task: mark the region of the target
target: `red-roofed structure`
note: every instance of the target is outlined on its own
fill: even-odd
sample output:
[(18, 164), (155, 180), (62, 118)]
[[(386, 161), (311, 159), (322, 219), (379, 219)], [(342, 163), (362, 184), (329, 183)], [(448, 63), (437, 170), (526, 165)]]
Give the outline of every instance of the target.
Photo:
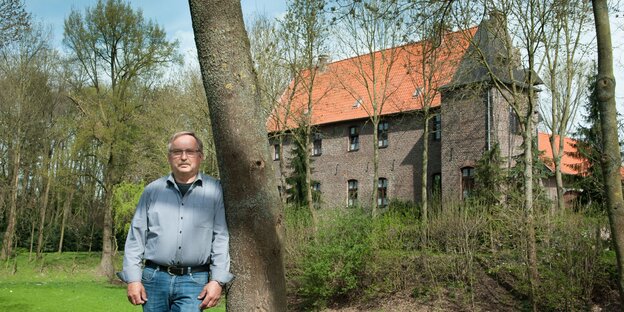
[[(587, 174), (588, 164), (587, 159), (580, 157), (577, 151), (576, 142), (574, 139), (568, 138), (564, 138), (564, 146), (561, 161), (561, 173), (569, 175), (583, 175)], [(554, 173), (555, 169), (553, 159), (553, 152), (550, 140), (551, 134), (540, 132), (538, 134), (538, 147), (541, 152), (543, 152), (540, 157), (550, 171)], [(560, 137), (559, 136), (555, 136), (555, 141), (558, 146)]]
[[(449, 84), (470, 44), (470, 40), (477, 31), (477, 26), (470, 29), (446, 34), (443, 39), (443, 44), (437, 49), (436, 68), (429, 64), (427, 70), (430, 75), (418, 69), (423, 63), (423, 49), (430, 48), (431, 42), (423, 41), (377, 52), (370, 56), (361, 56), (338, 61), (327, 65), (325, 70), (317, 70), (314, 77), (311, 100), (313, 104), (312, 125), (321, 125), (348, 120), (368, 118), (373, 110), (373, 101), (384, 102), (383, 107), (376, 109), (381, 116), (416, 111), (422, 109), (423, 101), (416, 96), (418, 89), (427, 87), (433, 89)], [(281, 102), (267, 122), (269, 133), (298, 127), (299, 117), (305, 115), (308, 107), (308, 94), (303, 81), (296, 86), (293, 80), (282, 97)], [(379, 88), (385, 90), (377, 99), (373, 99), (371, 85), (363, 82), (362, 72), (372, 73), (369, 59), (374, 60), (377, 67), (385, 67), (378, 75), (388, 75), (388, 80), (378, 81)], [(441, 103), (441, 94), (436, 92), (427, 104), (431, 107), (438, 107)], [(302, 81), (310, 79), (311, 73), (302, 73)]]
[[(373, 188), (377, 188), (377, 204), (383, 206), (391, 199), (417, 202), (421, 199), (423, 158), (423, 139), (428, 136), (427, 191), (430, 198), (440, 195), (442, 200), (460, 200), (469, 195), (474, 185), (474, 168), (484, 152), (498, 145), (507, 167), (513, 166), (514, 157), (520, 155), (522, 139), (517, 129), (514, 114), (502, 95), (492, 84), (486, 69), (476, 58), (480, 55), (499, 64), (489, 67), (508, 66), (514, 61), (499, 58), (504, 44), (500, 37), (501, 20), (493, 18), (484, 21), (477, 27), (445, 34), (439, 42), (432, 57), (423, 62), (423, 50), (432, 46), (430, 41), (419, 42), (318, 66), (301, 75), (303, 79), (293, 81), (283, 95), (281, 105), (275, 109), (267, 122), (276, 168), (287, 170), (293, 144), (291, 136), (280, 136), (306, 121), (314, 126), (312, 153), (312, 172), (313, 188), (321, 194), (322, 206), (329, 207), (349, 206), (358, 203), (365, 206), (370, 205)], [(373, 182), (373, 150), (375, 146), (379, 149), (378, 180)], [(374, 113), (382, 118), (378, 127), (379, 136), (375, 142), (371, 117)], [(425, 132), (422, 106), (427, 104), (434, 116), (427, 120), (429, 131)], [(513, 81), (525, 78), (523, 69), (514, 69)], [(310, 98), (306, 88), (310, 77), (314, 77)], [(565, 158), (564, 162), (573, 166), (575, 159)]]

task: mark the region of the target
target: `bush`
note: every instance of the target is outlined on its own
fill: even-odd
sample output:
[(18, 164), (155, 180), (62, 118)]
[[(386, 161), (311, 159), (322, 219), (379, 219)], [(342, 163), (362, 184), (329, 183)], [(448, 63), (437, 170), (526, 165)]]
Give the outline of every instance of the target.
[(301, 270), (299, 292), (308, 308), (320, 308), (326, 305), (330, 300), (347, 299), (348, 295), (354, 295), (362, 285), (362, 279), (366, 262), (371, 260), (371, 252), (369, 238), (371, 227), (371, 216), (360, 210), (335, 210), (325, 212), (319, 219), (316, 238), (307, 246), (305, 255), (300, 266)]

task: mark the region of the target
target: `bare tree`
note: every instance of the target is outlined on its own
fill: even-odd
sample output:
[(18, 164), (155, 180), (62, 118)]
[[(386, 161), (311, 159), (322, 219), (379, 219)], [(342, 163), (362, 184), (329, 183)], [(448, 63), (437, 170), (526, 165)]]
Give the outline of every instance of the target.
[[(290, 71), (284, 60), (285, 50), (285, 45), (282, 41), (283, 37), (280, 34), (280, 28), (278, 22), (265, 16), (259, 16), (254, 19), (250, 27), (249, 34), (252, 58), (257, 75), (262, 106), (268, 119), (267, 125), (272, 140), (277, 140), (279, 152), (283, 151), (284, 138), (288, 130), (287, 121), (290, 116), (290, 102), (285, 100), (291, 97), (282, 97), (285, 93), (291, 78)], [(280, 198), (285, 205), (287, 198), (284, 192), (287, 188), (286, 177), (286, 165), (284, 157), (279, 157), (279, 182)]]
[(131, 100), (135, 91), (133, 87), (140, 86), (142, 82), (149, 81), (158, 75), (162, 67), (178, 60), (177, 42), (167, 42), (165, 32), (154, 22), (145, 20), (141, 12), (135, 12), (130, 5), (122, 0), (99, 0), (94, 7), (87, 9), (84, 15), (77, 11), (72, 11), (64, 22), (64, 43), (69, 48), (71, 56), (88, 82), (88, 87), (78, 89), (71, 95), (72, 99), (83, 114), (83, 131), (81, 132), (84, 142), (97, 142), (98, 150), (97, 156), (102, 165), (101, 179), (97, 178), (103, 190), (103, 205), (104, 215), (103, 226), (102, 259), (100, 265), (100, 273), (111, 278), (115, 277), (112, 257), (114, 240), (113, 225), (112, 198), (114, 186), (121, 182), (128, 160), (127, 147), (131, 146), (133, 118), (141, 111), (141, 105)]
[(357, 106), (364, 110), (373, 129), (372, 159), (373, 169), (372, 190), (370, 201), (373, 216), (377, 216), (379, 212), (378, 204), (379, 162), (379, 126), (387, 105), (392, 105), (390, 99), (400, 84), (392, 82), (392, 68), (397, 65), (400, 49), (394, 48), (404, 41), (406, 29), (403, 25), (403, 13), (409, 4), (405, 2), (375, 0), (354, 2), (350, 1), (334, 0), (332, 9), (337, 16), (335, 20), (338, 26), (338, 41), (345, 55), (354, 56), (345, 61), (351, 63), (353, 70), (341, 69), (337, 78), (343, 89), (349, 92)]
[(583, 86), (586, 82), (588, 65), (585, 60), (588, 52), (588, 45), (582, 41), (581, 35), (587, 31), (591, 18), (589, 11), (590, 2), (579, 0), (554, 0), (546, 3), (553, 7), (553, 16), (545, 24), (545, 30), (542, 34), (544, 57), (546, 61), (545, 76), (545, 82), (550, 92), (550, 112), (546, 112), (546, 106), (540, 107), (546, 123), (547, 127), (551, 130), (550, 143), (552, 148), (557, 190), (557, 205), (558, 211), (564, 211), (563, 180), (561, 168), (561, 161), (564, 151), (564, 140), (573, 124), (576, 113), (584, 94)]
[(8, 43), (15, 40), (18, 40), (26, 29), (30, 27), (30, 14), (25, 11), (24, 6), (24, 2), (21, 0), (0, 0), (0, 49)]
[[(539, 281), (539, 275), (537, 265), (537, 247), (535, 233), (534, 210), (533, 141), (535, 137), (535, 127), (537, 120), (538, 103), (536, 85), (542, 82), (537, 75), (540, 65), (537, 59), (538, 50), (541, 46), (545, 24), (550, 16), (550, 7), (538, 0), (501, 0), (491, 1), (487, 0), (482, 3), (482, 7), (491, 10), (489, 22), (485, 23), (479, 34), (470, 39), (474, 48), (471, 53), (478, 63), (474, 72), (478, 80), (487, 77), (487, 82), (496, 90), (498, 94), (509, 106), (518, 122), (522, 138), (523, 192), (523, 207), (525, 215), (525, 224), (527, 247), (527, 274), (529, 282), (529, 294), (534, 311), (537, 310), (537, 292)], [(457, 1), (454, 15), (460, 23), (462, 17), (472, 10), (470, 1)]]
[(45, 115), (52, 108), (49, 84), (49, 73), (51, 51), (44, 31), (40, 28), (36, 28), (23, 34), (19, 41), (14, 42), (2, 50), (0, 65), (0, 81), (3, 91), (0, 95), (0, 118), (2, 126), (0, 133), (3, 133), (0, 144), (6, 147), (10, 176), (8, 187), (9, 191), (7, 228), (4, 234), (0, 259), (5, 259), (11, 256), (15, 238), (18, 214), (21, 206), (27, 206), (26, 202), (18, 203), (18, 195), (26, 195), (28, 191), (34, 191), (31, 183), (25, 187), (20, 187), (20, 183), (24, 183), (37, 166), (36, 159), (42, 151), (38, 148), (46, 144), (42, 140), (45, 124), (40, 116)]
[(280, 203), (274, 175), (269, 162), (268, 144), (256, 78), (251, 59), (249, 41), (244, 27), (240, 2), (232, 0), (206, 1), (190, 0), (190, 8), (199, 59), (210, 110), (220, 175), (222, 181), (226, 211), (231, 237), (232, 270), (237, 277), (228, 294), (227, 307), (228, 311), (286, 311), (286, 292), (284, 272), (282, 238), (283, 228)]

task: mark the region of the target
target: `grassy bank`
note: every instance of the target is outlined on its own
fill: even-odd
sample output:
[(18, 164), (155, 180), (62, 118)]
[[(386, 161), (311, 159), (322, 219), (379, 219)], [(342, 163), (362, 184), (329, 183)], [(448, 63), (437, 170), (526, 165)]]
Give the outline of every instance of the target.
[[(103, 278), (96, 275), (96, 271), (100, 258), (100, 253), (80, 253), (70, 252), (61, 254), (51, 253), (43, 255), (42, 259), (34, 260), (25, 252), (20, 252), (16, 258), (2, 263), (0, 270), (0, 311), (10, 312), (15, 311), (57, 311), (61, 312), (72, 311), (100, 311), (105, 312), (142, 311), (141, 307), (132, 306), (126, 299), (125, 285), (113, 285)], [(220, 307), (210, 311), (224, 311), (223, 304)]]

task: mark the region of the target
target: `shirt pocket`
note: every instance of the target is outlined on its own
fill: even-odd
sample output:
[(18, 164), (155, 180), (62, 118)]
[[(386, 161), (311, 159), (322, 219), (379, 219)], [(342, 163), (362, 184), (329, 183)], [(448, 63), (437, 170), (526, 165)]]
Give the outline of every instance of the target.
[(214, 205), (209, 202), (205, 202), (201, 203), (197, 203), (193, 205), (192, 214), (193, 226), (200, 228), (212, 228), (214, 220)]

